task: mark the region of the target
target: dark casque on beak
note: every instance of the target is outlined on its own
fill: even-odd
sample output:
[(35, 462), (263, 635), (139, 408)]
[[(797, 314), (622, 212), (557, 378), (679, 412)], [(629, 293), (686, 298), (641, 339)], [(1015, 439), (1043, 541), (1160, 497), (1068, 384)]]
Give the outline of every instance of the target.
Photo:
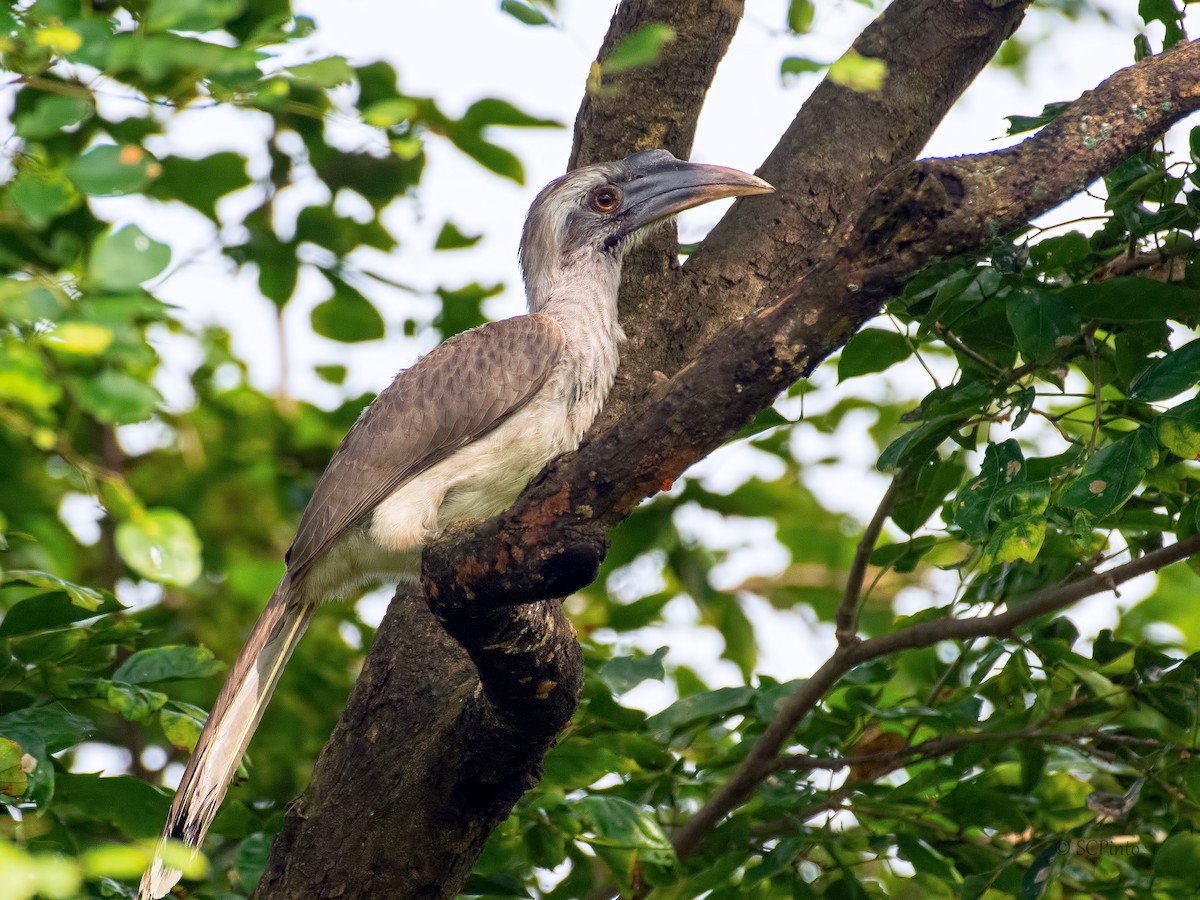
[(626, 159), (630, 169), (629, 178), (623, 182), (624, 206), (628, 214), (626, 234), (658, 221), (707, 202), (730, 197), (774, 192), (774, 188), (762, 179), (732, 168), (680, 161), (663, 150), (636, 154)]

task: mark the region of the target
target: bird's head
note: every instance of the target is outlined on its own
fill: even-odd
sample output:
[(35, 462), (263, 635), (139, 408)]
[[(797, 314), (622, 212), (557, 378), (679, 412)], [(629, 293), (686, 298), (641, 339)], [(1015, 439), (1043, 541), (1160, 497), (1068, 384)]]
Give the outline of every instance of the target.
[(579, 168), (551, 182), (540, 192), (530, 208), (521, 238), (520, 258), (531, 309), (535, 310), (558, 290), (569, 289), (570, 273), (581, 268), (590, 275), (598, 266), (619, 275), (620, 264), (626, 252), (640, 242), (653, 228), (681, 211), (718, 199), (774, 191), (767, 182), (735, 169), (680, 161), (663, 149), (636, 153), (621, 160)]

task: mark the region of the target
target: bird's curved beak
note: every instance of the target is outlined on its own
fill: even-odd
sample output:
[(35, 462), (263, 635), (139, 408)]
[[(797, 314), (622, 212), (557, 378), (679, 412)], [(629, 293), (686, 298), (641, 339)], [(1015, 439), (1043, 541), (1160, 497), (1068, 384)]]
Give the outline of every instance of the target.
[(639, 168), (625, 185), (625, 206), (628, 213), (628, 231), (632, 232), (688, 209), (714, 200), (738, 196), (773, 192), (774, 188), (762, 179), (735, 169), (712, 165), (691, 163), (669, 158), (665, 160), (654, 160)]

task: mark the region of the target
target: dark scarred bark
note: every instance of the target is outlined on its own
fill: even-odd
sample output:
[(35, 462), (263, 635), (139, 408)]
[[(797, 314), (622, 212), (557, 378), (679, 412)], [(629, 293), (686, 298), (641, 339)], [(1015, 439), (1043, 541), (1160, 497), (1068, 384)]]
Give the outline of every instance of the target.
[[(556, 599), (593, 580), (604, 554), (607, 533), (641, 501), (726, 440), (749, 418), (841, 344), (925, 261), (980, 245), (1076, 192), (1200, 104), (1200, 53), (1194, 43), (1119, 73), (1043, 132), (1012, 150), (961, 159), (911, 162), (945, 112), (1021, 18), (1025, 2), (898, 0), (857, 42), (860, 52), (889, 60), (889, 84), (878, 97), (822, 85), (760, 171), (781, 189), (775, 198), (737, 204), (680, 275), (669, 242), (655, 247), (631, 271), (625, 316), (633, 334), (614, 408), (581, 449), (548, 467), (504, 516), (447, 534), (426, 551), (422, 587), (431, 610), (402, 593), (381, 627), (362, 677), (303, 797), (290, 812), (256, 897), (453, 897), (489, 835), (540, 771), (540, 759), (575, 708), (582, 670), (578, 647)], [(703, 16), (717, 52), (693, 62), (684, 95), (663, 102), (692, 123), (661, 137), (668, 148), (685, 155), (704, 92), (732, 31), (728, 3), (677, 4), (639, 0), (621, 5), (606, 47), (648, 16), (668, 18), (675, 6)], [(604, 96), (586, 98), (577, 127), (577, 157), (584, 160), (624, 155), (659, 133), (649, 126), (625, 143), (603, 123), (620, 114)], [(648, 115), (653, 101), (636, 91), (618, 106)], [(650, 390), (654, 369), (678, 374)], [(692, 847), (704, 831), (696, 826), (688, 838)]]

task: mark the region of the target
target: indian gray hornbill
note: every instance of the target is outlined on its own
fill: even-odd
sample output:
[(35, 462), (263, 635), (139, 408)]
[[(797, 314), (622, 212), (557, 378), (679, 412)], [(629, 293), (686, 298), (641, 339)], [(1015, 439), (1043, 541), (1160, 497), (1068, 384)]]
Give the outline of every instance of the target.
[[(201, 733), (172, 804), (162, 837), (200, 846), (287, 661), (320, 602), (354, 595), (367, 585), (418, 573), (423, 544), (454, 522), (489, 518), (509, 506), (529, 480), (553, 457), (575, 448), (597, 415), (613, 383), (623, 334), (616, 311), (623, 256), (656, 224), (681, 211), (720, 198), (772, 191), (766, 182), (737, 170), (680, 161), (664, 150), (635, 153), (624, 160), (579, 168), (551, 182), (534, 200), (524, 227), (519, 251), (529, 314), (481, 326), (453, 337), (401, 373), (371, 403), (345, 437), (316, 486), (286, 560), (286, 571), (243, 647)], [(158, 855), (142, 878), (139, 898), (162, 898), (181, 876)]]

